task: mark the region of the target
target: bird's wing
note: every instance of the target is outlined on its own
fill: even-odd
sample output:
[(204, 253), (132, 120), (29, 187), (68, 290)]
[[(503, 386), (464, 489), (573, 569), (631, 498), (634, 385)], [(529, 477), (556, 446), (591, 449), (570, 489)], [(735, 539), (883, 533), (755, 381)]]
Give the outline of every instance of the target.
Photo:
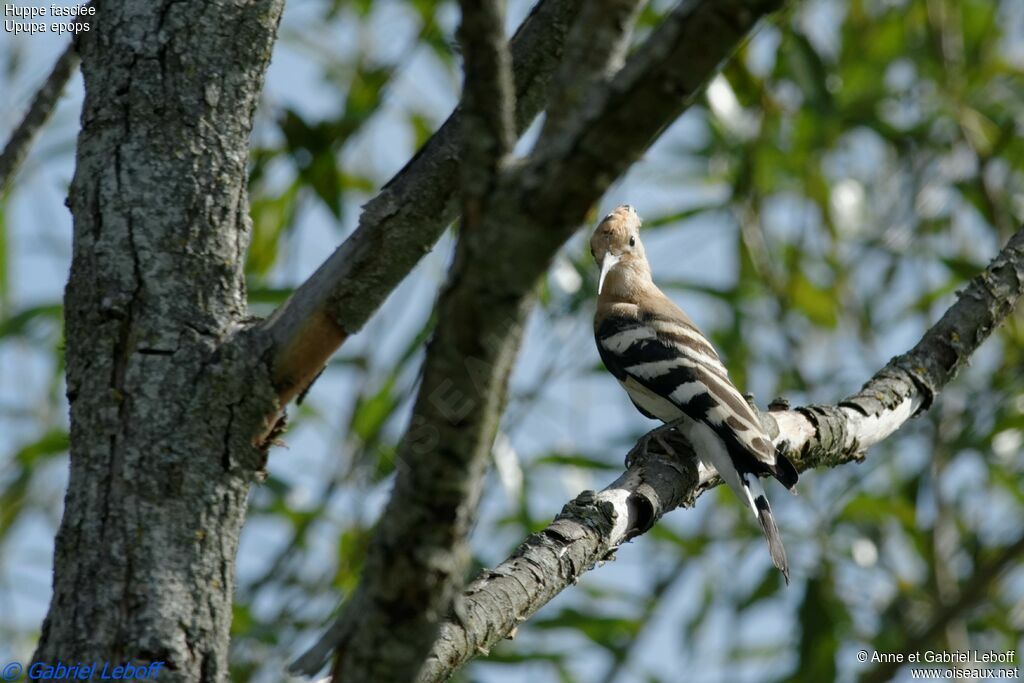
[(670, 402), (691, 419), (701, 421), (713, 429), (725, 440), (753, 457), (757, 462), (749, 463), (749, 470), (774, 473), (776, 453), (756, 415), (729, 379), (727, 371), (710, 343), (688, 319), (649, 313), (638, 318), (609, 316), (602, 321), (595, 334), (600, 355), (606, 366), (621, 382), (626, 383), (631, 379), (658, 396)]

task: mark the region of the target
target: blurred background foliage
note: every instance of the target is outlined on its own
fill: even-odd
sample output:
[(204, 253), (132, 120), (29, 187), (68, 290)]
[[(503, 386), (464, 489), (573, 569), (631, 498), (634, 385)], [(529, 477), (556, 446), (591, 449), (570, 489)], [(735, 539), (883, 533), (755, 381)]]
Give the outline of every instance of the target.
[[(737, 383), (764, 403), (780, 394), (795, 403), (836, 401), (853, 391), (890, 357), (909, 348), (1024, 220), (1024, 10), (1019, 0), (804, 0), (764, 24), (691, 108), (609, 194), (594, 215), (627, 200), (644, 214), (655, 278), (713, 336)], [(908, 679), (908, 671), (856, 661), (856, 651), (1024, 650), (1024, 317), (1018, 312), (983, 348), (930, 412), (872, 451), (864, 464), (804, 475), (799, 499), (771, 491), (795, 569), (788, 589), (772, 569), (758, 529), (729, 492), (715, 491), (690, 511), (677, 511), (540, 612), (511, 640), (457, 676), (464, 681), (828, 681)], [(457, 7), (449, 1), (292, 0), (288, 5), (253, 138), (250, 191), (254, 232), (247, 264), (253, 312), (268, 313), (355, 227), (360, 205), (392, 176), (448, 114), (458, 97)], [(267, 482), (254, 491), (239, 560), (232, 680), (279, 681), (284, 663), (312, 641), (341, 598), (356, 585), (371, 527), (388, 491), (396, 446), (405, 425), (451, 244), (446, 236), (360, 335), (347, 343), (302, 405), (294, 408), (285, 446), (272, 454)], [(61, 204), (71, 174), (81, 85), (76, 81), (10, 193), (0, 199), (0, 660), (30, 656), (49, 597), (52, 544), (66, 481), (67, 422), (63, 380), (61, 296), (69, 251), (70, 219)], [(648, 427), (601, 367), (589, 332), (597, 279), (582, 236), (576, 236), (554, 262), (527, 332), (474, 539), (478, 567), (501, 561), (527, 533), (543, 527), (569, 497), (612, 480), (633, 440)], [(59, 42), (7, 37), (0, 44), (1, 132), (4, 138), (60, 49)], [(670, 4), (655, 1), (644, 12), (636, 39), (641, 41)], [(526, 0), (511, 1), (510, 29), (530, 10)]]

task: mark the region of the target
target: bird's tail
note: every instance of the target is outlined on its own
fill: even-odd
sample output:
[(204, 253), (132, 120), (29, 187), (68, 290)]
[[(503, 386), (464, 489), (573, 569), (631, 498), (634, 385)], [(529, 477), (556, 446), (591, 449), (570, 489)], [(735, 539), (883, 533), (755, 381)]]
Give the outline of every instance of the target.
[(755, 475), (748, 475), (743, 481), (745, 493), (766, 537), (773, 563), (783, 573), (787, 586), (789, 582), (789, 571), (787, 559), (783, 543), (769, 504), (760, 483)]

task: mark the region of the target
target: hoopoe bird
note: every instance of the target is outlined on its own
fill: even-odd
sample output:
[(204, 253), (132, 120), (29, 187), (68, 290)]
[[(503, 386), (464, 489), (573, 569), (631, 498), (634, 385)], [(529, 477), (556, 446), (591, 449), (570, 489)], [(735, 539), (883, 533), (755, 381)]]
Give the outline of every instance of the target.
[(717, 471), (729, 487), (751, 507), (765, 534), (773, 563), (783, 574), (788, 585), (789, 575), (785, 549), (757, 475), (770, 474), (794, 494), (799, 474), (789, 460), (775, 449), (754, 411), (728, 378), (728, 373), (712, 345), (690, 318), (655, 285), (639, 234), (641, 219), (631, 205), (620, 205), (599, 223), (590, 241), (591, 252), (600, 269), (597, 307), (594, 322), (596, 344), (604, 365), (617, 378), (638, 410), (647, 417), (672, 425), (685, 436), (704, 465)]

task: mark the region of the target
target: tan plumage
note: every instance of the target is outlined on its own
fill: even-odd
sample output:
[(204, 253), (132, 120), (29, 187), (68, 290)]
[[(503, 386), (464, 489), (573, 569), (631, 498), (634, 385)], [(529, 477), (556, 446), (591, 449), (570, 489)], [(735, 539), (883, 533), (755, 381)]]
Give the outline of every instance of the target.
[(640, 218), (632, 207), (625, 205), (614, 210), (598, 226), (591, 239), (591, 251), (600, 268), (598, 304), (594, 322), (596, 342), (604, 364), (620, 382), (637, 408), (648, 417), (672, 423), (689, 439), (700, 459), (719, 473), (727, 484), (752, 508), (768, 540), (773, 561), (788, 580), (788, 568), (784, 549), (770, 509), (756, 476), (769, 473), (792, 490), (797, 480), (796, 470), (785, 457), (777, 453), (758, 418), (734, 385), (714, 348), (689, 317), (655, 285), (639, 234)]

